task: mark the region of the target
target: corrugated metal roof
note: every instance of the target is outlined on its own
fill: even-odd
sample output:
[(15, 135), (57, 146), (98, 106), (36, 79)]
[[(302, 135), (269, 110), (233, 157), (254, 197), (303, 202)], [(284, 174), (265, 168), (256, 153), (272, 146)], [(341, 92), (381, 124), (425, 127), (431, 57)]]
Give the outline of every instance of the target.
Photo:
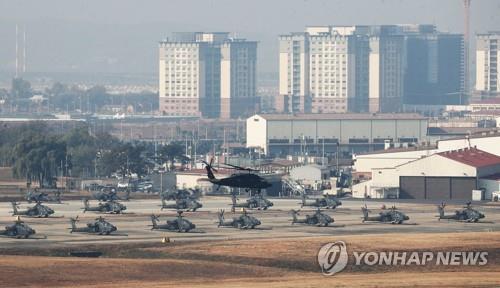
[(387, 113), (383, 114), (369, 113), (323, 113), (321, 114), (256, 114), (259, 116), (267, 120), (423, 120), (428, 119), (418, 114), (414, 113)]
[(495, 165), (500, 165), (500, 157), (496, 155), (480, 150), (476, 148), (465, 148), (467, 149), (462, 149), (438, 153), (440, 156), (471, 166), (478, 168), (483, 167)]

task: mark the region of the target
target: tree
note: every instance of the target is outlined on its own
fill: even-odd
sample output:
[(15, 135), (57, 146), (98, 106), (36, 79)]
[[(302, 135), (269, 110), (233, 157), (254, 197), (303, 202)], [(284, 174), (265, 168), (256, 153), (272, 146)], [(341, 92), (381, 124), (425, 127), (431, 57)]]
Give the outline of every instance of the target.
[(13, 78), (12, 82), (11, 91), (11, 97), (17, 99), (25, 98), (29, 98), (31, 97), (33, 93), (32, 91), (30, 82), (26, 81), (21, 78)]
[(164, 163), (166, 162), (170, 162), (172, 167), (176, 160), (181, 162), (183, 163), (187, 161), (188, 159), (184, 154), (184, 147), (181, 145), (177, 143), (171, 143), (169, 144), (161, 147), (159, 151), (159, 160)]
[(26, 178), (28, 182), (37, 181), (41, 187), (53, 187), (55, 178), (58, 174), (58, 170), (62, 174), (64, 170), (62, 166), (66, 159), (66, 144), (55, 136), (41, 134), (40, 132), (33, 133), (31, 132), (22, 136), (18, 144), (15, 145), (13, 150), (14, 168), (15, 175), (19, 177), (21, 176)]

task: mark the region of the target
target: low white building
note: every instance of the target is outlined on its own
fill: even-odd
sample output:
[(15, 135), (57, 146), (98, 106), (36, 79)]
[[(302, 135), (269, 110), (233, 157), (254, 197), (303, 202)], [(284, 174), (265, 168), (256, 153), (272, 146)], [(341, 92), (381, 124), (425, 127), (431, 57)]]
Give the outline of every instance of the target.
[(329, 180), (330, 176), (330, 172), (329, 167), (313, 164), (311, 165), (307, 165), (298, 167), (291, 169), (290, 174), (290, 178), (304, 185), (311, 186), (315, 190), (320, 190), (323, 183)]

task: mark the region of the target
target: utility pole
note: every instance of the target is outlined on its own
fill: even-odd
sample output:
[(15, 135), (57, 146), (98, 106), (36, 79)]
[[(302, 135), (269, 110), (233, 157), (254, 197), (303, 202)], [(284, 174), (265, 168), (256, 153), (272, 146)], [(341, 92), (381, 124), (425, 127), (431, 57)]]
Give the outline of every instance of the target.
[(18, 57), (19, 59), (18, 36), (18, 26), (16, 23), (15, 32), (15, 38), (16, 36), (15, 43), (15, 55), (16, 53), (15, 62), (15, 78), (18, 78), (18, 73), (19, 61)]
[(322, 166), (325, 166), (324, 160), (325, 156), (325, 139), (323, 135), (322, 144)]
[(22, 66), (22, 72), (25, 73), (26, 73), (26, 26), (24, 26), (23, 31), (23, 49)]

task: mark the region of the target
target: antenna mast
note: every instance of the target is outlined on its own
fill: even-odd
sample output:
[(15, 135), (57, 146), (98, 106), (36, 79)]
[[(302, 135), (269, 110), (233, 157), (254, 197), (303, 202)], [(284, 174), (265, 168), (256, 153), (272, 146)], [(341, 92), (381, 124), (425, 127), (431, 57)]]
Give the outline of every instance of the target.
[(18, 78), (18, 69), (19, 65), (18, 52), (18, 26), (16, 23), (15, 35), (16, 39), (15, 40), (15, 55), (16, 53), (15, 60), (15, 78)]
[(470, 53), (470, 12), (471, 0), (463, 0), (464, 10), (464, 93), (466, 97), (470, 95), (470, 65), (469, 61)]

